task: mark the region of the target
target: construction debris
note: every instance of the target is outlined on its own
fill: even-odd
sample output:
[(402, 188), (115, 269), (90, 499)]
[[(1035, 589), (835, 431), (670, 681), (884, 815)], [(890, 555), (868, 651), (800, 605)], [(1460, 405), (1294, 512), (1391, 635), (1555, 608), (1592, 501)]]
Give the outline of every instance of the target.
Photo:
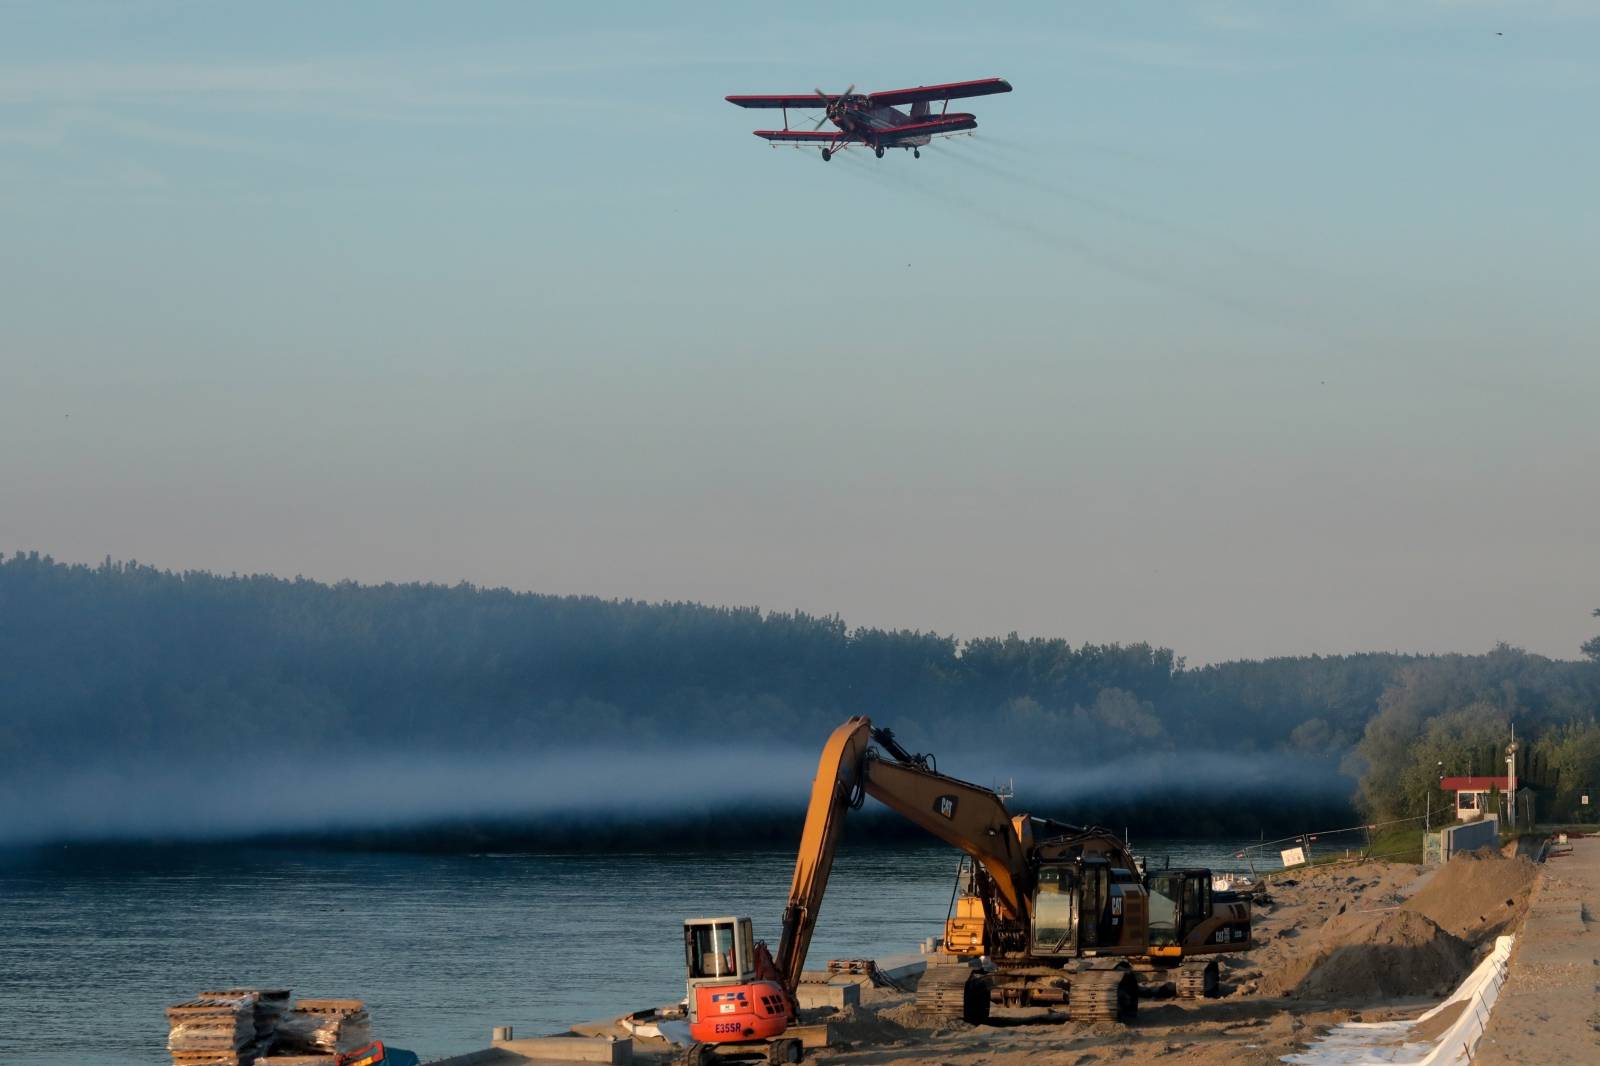
[(363, 1002), (358, 999), (301, 999), (277, 1025), (277, 1045), (287, 1051), (330, 1054), (352, 1050), (371, 1041), (370, 1021)]
[(253, 997), (254, 1032), (254, 1042), (264, 1049), (272, 1043), (273, 1035), (282, 1016), (289, 1010), (291, 995), (290, 989), (270, 989), (232, 988), (219, 990), (203, 991), (197, 994), (200, 999), (223, 999), (245, 997)]
[(204, 995), (166, 1008), (169, 1024), (168, 1050), (172, 1052), (175, 1066), (244, 1066), (254, 1060), (265, 1047), (257, 1047), (257, 1029), (255, 1015), (256, 994), (251, 991), (233, 995), (221, 994)]
[(883, 972), (874, 959), (834, 959), (827, 962), (827, 972), (830, 978), (853, 975), (866, 977), (873, 987), (885, 987), (900, 991), (907, 991), (906, 987)]
[(175, 1066), (332, 1066), (336, 1054), (360, 1048), (371, 1041), (369, 1017), (363, 1001), (356, 999), (304, 999), (292, 1006), (289, 989), (232, 988), (199, 992), (195, 998), (166, 1008), (170, 1026), (168, 1044)]

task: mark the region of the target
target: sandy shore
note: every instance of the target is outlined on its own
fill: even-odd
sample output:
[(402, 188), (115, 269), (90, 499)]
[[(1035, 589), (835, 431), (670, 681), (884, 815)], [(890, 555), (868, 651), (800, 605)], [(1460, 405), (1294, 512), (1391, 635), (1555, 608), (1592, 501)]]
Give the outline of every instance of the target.
[[(1460, 857), (1438, 872), (1407, 864), (1370, 863), (1311, 871), (1272, 883), (1256, 909), (1257, 950), (1228, 958), (1223, 967), (1224, 997), (1214, 1000), (1145, 999), (1135, 1025), (1071, 1023), (1048, 1011), (995, 1010), (995, 1025), (927, 1028), (907, 992), (863, 987), (862, 1005), (836, 1012), (808, 1011), (805, 1021), (830, 1021), (836, 1045), (808, 1057), (819, 1066), (922, 1066), (938, 1062), (968, 1066), (1019, 1066), (1036, 1059), (1072, 1065), (1166, 1063), (1265, 1066), (1304, 1048), (1337, 1022), (1414, 1018), (1443, 998), (1486, 952), (1495, 935), (1518, 925), (1540, 869), (1522, 859)], [(671, 1048), (640, 1041), (637, 1056), (651, 1061), (671, 1058)]]

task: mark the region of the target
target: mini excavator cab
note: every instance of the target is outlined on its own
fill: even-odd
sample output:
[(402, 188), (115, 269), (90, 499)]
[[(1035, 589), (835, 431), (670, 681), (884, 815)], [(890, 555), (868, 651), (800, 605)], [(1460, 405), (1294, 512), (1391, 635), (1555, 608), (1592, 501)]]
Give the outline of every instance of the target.
[(804, 1048), (798, 1039), (778, 1039), (787, 1028), (792, 1012), (789, 999), (765, 946), (754, 941), (751, 918), (719, 917), (686, 920), (683, 928), (687, 971), (687, 1017), (693, 1042), (683, 1057), (685, 1066), (704, 1066), (714, 1057), (760, 1057), (775, 1065), (799, 1062)]

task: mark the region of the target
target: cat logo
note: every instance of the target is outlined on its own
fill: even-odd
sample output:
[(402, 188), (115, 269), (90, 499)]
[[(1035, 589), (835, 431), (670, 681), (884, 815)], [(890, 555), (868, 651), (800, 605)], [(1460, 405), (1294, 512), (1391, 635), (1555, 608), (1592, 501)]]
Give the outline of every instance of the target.
[(934, 811), (946, 819), (954, 819), (957, 803), (957, 797), (953, 795), (943, 795), (936, 798), (934, 805)]

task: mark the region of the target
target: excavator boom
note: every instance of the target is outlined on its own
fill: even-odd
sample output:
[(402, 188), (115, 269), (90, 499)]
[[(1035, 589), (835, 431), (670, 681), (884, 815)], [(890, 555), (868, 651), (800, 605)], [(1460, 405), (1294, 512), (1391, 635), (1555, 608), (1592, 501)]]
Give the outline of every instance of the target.
[(999, 796), (990, 790), (911, 764), (899, 763), (868, 756), (864, 781), (866, 793), (933, 835), (972, 856), (982, 866), (992, 880), (1004, 918), (1019, 918), (1026, 914), (1028, 869), (1012, 818)]
[[(846, 813), (869, 795), (944, 841), (971, 855), (991, 877), (1002, 918), (1016, 919), (1025, 916), (1031, 889), (1021, 832), (998, 795), (991, 790), (937, 773), (922, 759), (905, 751), (887, 730), (875, 730), (866, 716), (854, 716), (835, 730), (824, 747), (813, 784), (775, 963), (786, 989), (797, 988), (832, 866)], [(869, 747), (875, 739), (889, 757), (884, 759)]]
[(863, 765), (870, 738), (871, 723), (866, 717), (855, 716), (837, 728), (823, 747), (801, 837), (788, 903), (784, 913), (776, 963), (784, 987), (793, 995), (799, 982), (821, 904), (828, 883), (845, 814), (850, 807), (859, 805)]

